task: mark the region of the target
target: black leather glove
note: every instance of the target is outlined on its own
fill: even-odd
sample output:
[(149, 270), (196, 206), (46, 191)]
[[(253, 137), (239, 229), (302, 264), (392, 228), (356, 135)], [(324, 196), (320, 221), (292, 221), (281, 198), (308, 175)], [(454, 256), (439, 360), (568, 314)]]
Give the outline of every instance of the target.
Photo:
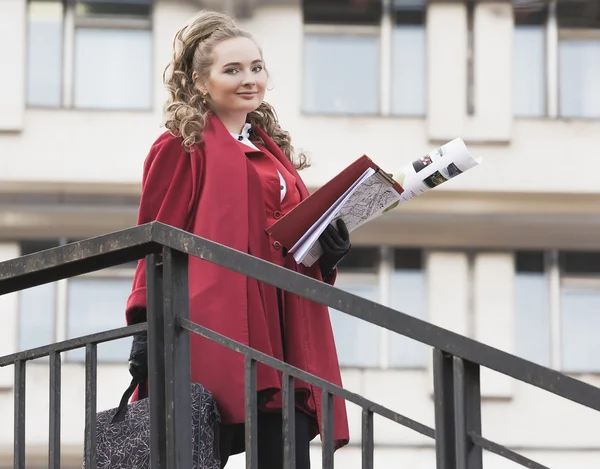
[(133, 339), (129, 360), (129, 370), (132, 377), (142, 382), (146, 380), (148, 376), (148, 364), (147, 341), (147, 334), (145, 331), (144, 333), (136, 334)]
[[(133, 378), (143, 382), (148, 378), (148, 363), (147, 340), (147, 332), (144, 332), (134, 335), (129, 358), (129, 371)], [(133, 324), (141, 323), (146, 321), (146, 309), (140, 309), (132, 313), (131, 322)]]
[(323, 278), (329, 276), (338, 264), (349, 251), (351, 246), (348, 230), (344, 221), (341, 218), (336, 221), (337, 230), (332, 224), (328, 225), (326, 229), (319, 238), (319, 240), (324, 252), (319, 261), (319, 265)]

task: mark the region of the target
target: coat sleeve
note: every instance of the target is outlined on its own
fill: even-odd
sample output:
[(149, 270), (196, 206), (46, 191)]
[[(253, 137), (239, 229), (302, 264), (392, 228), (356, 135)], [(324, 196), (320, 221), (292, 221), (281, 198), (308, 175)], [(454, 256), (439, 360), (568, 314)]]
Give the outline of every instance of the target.
[[(195, 199), (198, 176), (192, 169), (192, 162), (193, 154), (187, 153), (181, 146), (180, 139), (174, 137), (169, 134), (163, 134), (153, 145), (144, 163), (142, 182), (142, 191), (137, 224), (141, 225), (153, 221), (158, 221), (177, 228), (184, 229), (188, 226)], [(138, 263), (134, 277), (132, 291), (128, 299), (126, 309), (126, 316), (127, 324), (131, 324), (146, 321), (146, 270), (145, 259), (141, 259)]]

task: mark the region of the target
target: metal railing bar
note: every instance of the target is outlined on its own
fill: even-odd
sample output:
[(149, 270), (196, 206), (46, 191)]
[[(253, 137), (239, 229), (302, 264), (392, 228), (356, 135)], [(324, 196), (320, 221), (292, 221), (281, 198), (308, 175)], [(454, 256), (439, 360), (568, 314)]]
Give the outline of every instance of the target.
[[(471, 405), (471, 416), (467, 418), (465, 410), (479, 394), (479, 366), (483, 366), (593, 409), (600, 410), (600, 389), (571, 377), (438, 327), (403, 313), (343, 291), (311, 278), (161, 223), (154, 222), (133, 228), (37, 253), (0, 263), (0, 295), (139, 259), (145, 255), (159, 253), (163, 247), (197, 257), (272, 285), (431, 346), (445, 356), (453, 356), (456, 364), (454, 380), (456, 405), (463, 419), (456, 427), (465, 438), (458, 446), (462, 457), (461, 463), (478, 468), (480, 464), (471, 460), (474, 445), (529, 468), (549, 469), (544, 466), (480, 435), (480, 409)], [(433, 429), (344, 389), (183, 318), (175, 318), (175, 323), (185, 329), (245, 355), (246, 432), (247, 468), (257, 468), (257, 422), (256, 369), (259, 362), (283, 372), (284, 415), (284, 450), (291, 461), (286, 464), (286, 469), (294, 468), (295, 434), (294, 379), (300, 379), (323, 390), (323, 469), (333, 467), (333, 395), (362, 406), (362, 446), (363, 467), (373, 467), (373, 413), (378, 414), (431, 438), (436, 437)], [(86, 347), (86, 410), (85, 459), (86, 469), (95, 468), (97, 363), (97, 344), (127, 337), (147, 330), (146, 323), (80, 337), (0, 357), (0, 367), (15, 364), (14, 407), (14, 468), (25, 468), (25, 401), (27, 361), (50, 356), (50, 388), (49, 469), (60, 467), (60, 395), (61, 375), (60, 352)], [(477, 369), (476, 390), (472, 391), (465, 367), (472, 366)], [(446, 379), (440, 375), (438, 385)]]
[(152, 222), (147, 224), (47, 251), (0, 263), (0, 295), (21, 289), (26, 285), (31, 286), (66, 277), (65, 273), (73, 274), (96, 270), (151, 253), (160, 251), (161, 245), (192, 255), (307, 298), (448, 353), (462, 358), (588, 407), (600, 411), (600, 389), (545, 367), (536, 364), (392, 309), (337, 289), (321, 282), (232, 249), (158, 222)]
[(536, 462), (497, 443), (486, 439), (480, 435), (474, 433), (470, 433), (469, 436), (474, 444), (486, 450), (511, 461), (531, 469), (550, 469), (550, 468)]
[(481, 433), (481, 403), (480, 380), (480, 366), (453, 356), (453, 371), (455, 431), (456, 467), (460, 469), (483, 469), (482, 453), (481, 448), (474, 444), (469, 436), (470, 432)]
[(58, 352), (63, 352), (84, 347), (89, 344), (97, 344), (128, 337), (140, 332), (147, 331), (147, 323), (141, 323), (134, 325), (79, 337), (24, 351), (0, 357), (0, 367), (8, 366), (19, 360), (28, 361), (48, 356), (53, 353)]
[(86, 344), (85, 374), (86, 378), (85, 403), (85, 469), (96, 469), (96, 411), (97, 403), (96, 399), (97, 387), (97, 348), (96, 344)]
[(0, 263), (0, 295), (99, 270), (137, 260), (148, 254), (161, 251), (162, 247), (151, 241), (153, 224), (152, 223), (80, 241), (43, 251), (23, 256)]
[(164, 375), (166, 404), (167, 468), (192, 468), (192, 442), (191, 395), (190, 334), (179, 327), (179, 319), (189, 319), (188, 256), (165, 247), (163, 253), (163, 303), (164, 325), (164, 351), (165, 371)]
[(362, 462), (362, 469), (373, 469), (374, 463), (374, 413), (367, 409), (362, 409), (362, 435), (361, 440)]
[(454, 396), (453, 357), (434, 348), (433, 355), (433, 373), (434, 395), (435, 429), (435, 433), (436, 469), (456, 469), (456, 440), (455, 423)]
[(25, 432), (26, 428), (26, 362), (23, 360), (19, 360), (15, 361), (14, 376), (14, 459), (13, 469), (25, 469), (25, 454), (26, 436)]
[(327, 391), (323, 391), (322, 396), (322, 469), (334, 469), (334, 413), (333, 394)]
[(282, 395), (283, 403), (282, 414), (283, 454), (283, 458), (284, 464), (283, 469), (296, 469), (296, 437), (295, 426), (295, 390), (294, 377), (288, 373), (284, 373), (282, 379)]
[(61, 359), (60, 352), (52, 352), (50, 355), (50, 374), (49, 393), (50, 397), (49, 402), (49, 444), (48, 469), (60, 469), (61, 453), (60, 449), (61, 447)]
[(157, 224), (154, 228), (152, 238), (158, 243), (218, 265), (311, 300), (430, 346), (452, 355), (456, 356), (558, 395), (590, 408), (600, 411), (600, 389), (556, 371), (518, 357), (393, 309), (350, 293), (338, 289), (322, 282), (233, 249), (162, 224)]
[(257, 393), (257, 362), (253, 358), (246, 356), (245, 361), (245, 441), (246, 469), (258, 469), (258, 424), (257, 420), (258, 416)]
[(181, 320), (180, 324), (182, 328), (211, 340), (246, 356), (246, 360), (251, 359), (290, 375), (295, 378), (331, 393), (345, 400), (367, 409), (381, 416), (415, 431), (423, 435), (433, 439), (435, 433), (434, 429), (413, 420), (359, 395), (302, 370), (249, 347), (188, 320)]
[(163, 271), (157, 254), (149, 254), (146, 259), (147, 299), (147, 334), (148, 344), (153, 344), (148, 351), (148, 365), (149, 377), (147, 385), (149, 393), (153, 397), (150, 401), (150, 457), (153, 464), (153, 469), (167, 469), (167, 463), (166, 457), (167, 453), (166, 406), (165, 387), (163, 382), (165, 374), (165, 351), (163, 289)]

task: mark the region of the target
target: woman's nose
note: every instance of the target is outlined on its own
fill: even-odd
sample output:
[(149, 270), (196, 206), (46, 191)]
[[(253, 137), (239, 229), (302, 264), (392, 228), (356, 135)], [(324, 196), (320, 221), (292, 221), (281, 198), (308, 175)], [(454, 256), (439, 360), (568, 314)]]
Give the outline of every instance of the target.
[(251, 73), (245, 73), (242, 80), (242, 84), (245, 86), (251, 86), (255, 84), (256, 82), (254, 75)]

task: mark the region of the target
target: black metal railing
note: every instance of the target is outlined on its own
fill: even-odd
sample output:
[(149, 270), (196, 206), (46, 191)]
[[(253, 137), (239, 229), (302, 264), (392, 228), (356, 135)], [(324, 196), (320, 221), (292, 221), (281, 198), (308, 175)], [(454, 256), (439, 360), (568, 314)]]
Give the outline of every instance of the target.
[[(0, 366), (15, 365), (14, 468), (25, 468), (25, 373), (27, 361), (50, 356), (50, 398), (49, 469), (60, 468), (60, 420), (61, 353), (77, 348), (86, 348), (85, 468), (95, 468), (95, 444), (97, 344), (148, 331), (150, 388), (151, 460), (153, 469), (192, 468), (191, 428), (185, 424), (190, 408), (190, 333), (198, 334), (245, 356), (246, 468), (257, 469), (257, 422), (256, 365), (262, 363), (283, 373), (283, 443), (286, 469), (295, 469), (294, 402), (294, 382), (298, 379), (323, 389), (322, 463), (324, 469), (333, 468), (333, 395), (362, 407), (362, 468), (373, 468), (373, 415), (377, 414), (435, 440), (437, 469), (481, 469), (483, 449), (530, 468), (542, 469), (546, 467), (482, 436), (481, 420), (480, 368), (485, 367), (600, 412), (600, 389), (562, 374), (326, 284), (164, 224), (155, 222), (18, 258), (0, 264), (0, 295), (125, 263), (146, 257), (148, 323), (99, 333), (1, 357)], [(194, 256), (283, 289), (433, 347), (435, 430), (367, 399), (194, 323), (189, 320), (188, 275), (188, 256)]]

